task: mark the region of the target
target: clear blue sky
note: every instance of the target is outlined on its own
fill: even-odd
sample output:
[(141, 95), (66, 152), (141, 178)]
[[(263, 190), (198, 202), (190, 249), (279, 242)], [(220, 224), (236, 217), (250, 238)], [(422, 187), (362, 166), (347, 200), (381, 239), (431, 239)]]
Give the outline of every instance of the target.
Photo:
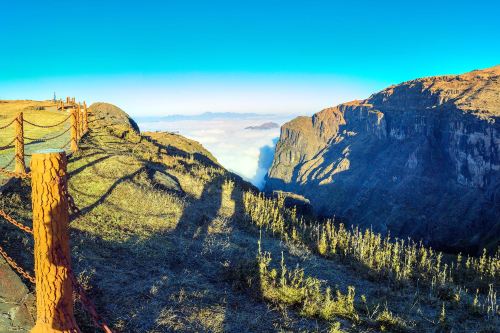
[[(356, 96), (360, 98), (386, 85), (422, 76), (463, 72), (478, 68), (489, 67), (500, 63), (500, 6), (498, 1), (349, 1), (317, 0), (183, 1), (82, 1), (17, 1), (3, 1), (0, 5), (0, 98), (41, 98), (55, 90), (62, 94), (81, 95), (89, 101), (109, 97), (119, 104), (121, 96), (125, 105), (132, 105), (135, 113), (167, 113), (190, 112), (232, 108), (221, 100), (225, 88), (233, 89), (234, 102), (258, 99), (261, 91), (263, 103), (277, 99), (268, 91), (276, 89), (286, 102), (285, 94), (294, 95), (300, 108), (284, 105), (298, 112), (311, 100), (320, 99), (323, 104)], [(135, 92), (135, 99), (148, 98), (148, 91), (154, 90), (165, 109), (137, 110), (139, 104), (133, 104), (127, 89)], [(191, 104), (181, 101), (171, 104), (160, 98), (163, 94), (191, 99)], [(207, 105), (195, 101), (207, 98), (206, 93), (214, 98)], [(304, 96), (296, 96), (298, 91), (304, 91)], [(327, 100), (330, 88), (332, 97)]]

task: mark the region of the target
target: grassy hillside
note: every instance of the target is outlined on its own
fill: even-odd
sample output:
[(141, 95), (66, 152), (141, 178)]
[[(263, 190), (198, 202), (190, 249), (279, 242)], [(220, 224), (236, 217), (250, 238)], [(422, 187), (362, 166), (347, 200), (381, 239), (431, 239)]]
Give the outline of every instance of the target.
[[(250, 185), (221, 167), (212, 155), (197, 143), (177, 135), (159, 132), (139, 134), (135, 125), (120, 109), (100, 102), (90, 107), (90, 133), (83, 139), (80, 151), (69, 158), (70, 190), (82, 212), (71, 223), (73, 265), (80, 281), (97, 304), (99, 311), (118, 332), (300, 332), (450, 332), (495, 332), (499, 328), (496, 294), (499, 283), (499, 257), (484, 256), (477, 259), (445, 256), (415, 244), (384, 239), (372, 233), (347, 230), (335, 222), (318, 222), (285, 206), (283, 198), (266, 198)], [(0, 223), (0, 243), (25, 267), (32, 267), (32, 241), (4, 223)], [(29, 183), (0, 195), (0, 206), (25, 223), (30, 224)], [(94, 332), (89, 319), (78, 307), (78, 320), (84, 332)]]

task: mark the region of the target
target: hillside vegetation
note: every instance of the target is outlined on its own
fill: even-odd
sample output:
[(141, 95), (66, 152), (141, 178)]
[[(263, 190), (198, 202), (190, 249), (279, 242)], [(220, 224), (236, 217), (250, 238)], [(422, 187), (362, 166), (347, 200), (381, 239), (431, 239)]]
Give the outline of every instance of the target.
[[(267, 198), (252, 186), (220, 166), (214, 157), (198, 143), (171, 133), (139, 133), (136, 125), (123, 111), (109, 104), (97, 103), (90, 107), (90, 132), (82, 139), (80, 150), (69, 159), (70, 190), (82, 212), (71, 223), (73, 265), (80, 281), (96, 303), (99, 311), (118, 332), (459, 332), (496, 332), (499, 326), (499, 311), (495, 295), (499, 285), (500, 255), (487, 253), (478, 258), (444, 255), (413, 242), (384, 238), (370, 231), (348, 229), (335, 221), (317, 221), (311, 216), (302, 216), (292, 207), (286, 207), (284, 197)], [(32, 267), (32, 241), (5, 223), (0, 223), (1, 243), (23, 267)], [(30, 189), (27, 181), (0, 195), (0, 206), (26, 224), (30, 224)], [(78, 320), (83, 332), (94, 332), (89, 319), (77, 305)]]

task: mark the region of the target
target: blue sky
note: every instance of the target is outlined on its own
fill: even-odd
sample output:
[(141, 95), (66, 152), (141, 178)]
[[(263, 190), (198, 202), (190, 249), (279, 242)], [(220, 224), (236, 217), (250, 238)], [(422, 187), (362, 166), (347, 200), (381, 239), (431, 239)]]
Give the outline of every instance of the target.
[(233, 1), (67, 1), (29, 1), (17, 0), (0, 2), (0, 98), (49, 98), (54, 90), (61, 95), (70, 94), (89, 101), (106, 100), (117, 104), (134, 114), (191, 113), (210, 111), (239, 111), (313, 113), (319, 108), (355, 98), (363, 98), (387, 85), (422, 76), (457, 73), (500, 64), (500, 24), (498, 18), (500, 7), (497, 1), (314, 1), (273, 0)]

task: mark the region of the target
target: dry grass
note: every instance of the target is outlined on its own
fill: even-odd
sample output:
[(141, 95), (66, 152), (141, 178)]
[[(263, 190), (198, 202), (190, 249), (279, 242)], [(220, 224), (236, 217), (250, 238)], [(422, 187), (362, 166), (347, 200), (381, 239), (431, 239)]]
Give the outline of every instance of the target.
[[(261, 194), (246, 192), (244, 196), (245, 213), (249, 222), (290, 244), (297, 244), (322, 257), (344, 263), (363, 274), (358, 277), (375, 281), (380, 285), (386, 285), (394, 290), (414, 292), (418, 299), (414, 304), (422, 302), (439, 314), (439, 319), (446, 303), (454, 310), (449, 313), (455, 319), (460, 318), (462, 324), (466, 322), (465, 318), (477, 327), (477, 318), (482, 318), (480, 322), (486, 329), (497, 326), (500, 314), (496, 296), (500, 275), (500, 251), (491, 257), (485, 252), (479, 258), (448, 255), (446, 262), (441, 253), (411, 241), (406, 241), (384, 237), (369, 230), (362, 231), (357, 228), (348, 231), (342, 224), (336, 224), (332, 221), (319, 222), (298, 216), (295, 209), (290, 209), (284, 206), (284, 197), (268, 198)], [(386, 310), (376, 318), (369, 314), (364, 320), (367, 325), (374, 320), (383, 323), (379, 328), (390, 329), (395, 331), (406, 330), (405, 321), (388, 309), (386, 304)], [(422, 319), (427, 320), (421, 308), (417, 313), (405, 313), (414, 322), (416, 314)], [(437, 326), (443, 326), (444, 320), (431, 321)], [(393, 304), (391, 308), (395, 311), (401, 311), (397, 304)], [(316, 296), (318, 302), (324, 304), (323, 296)], [(436, 306), (441, 300), (442, 308)], [(416, 322), (412, 326), (416, 326), (422, 323)], [(281, 301), (287, 305), (286, 298)]]
[[(481, 286), (477, 297), (471, 287), (460, 287), (456, 276), (447, 274), (443, 284), (432, 278), (442, 276), (445, 259), (437, 266), (437, 253), (426, 252), (426, 269), (404, 261), (408, 244), (387, 245), (376, 235), (346, 230), (335, 224), (321, 226), (283, 206), (283, 201), (259, 196), (251, 186), (222, 168), (199, 146), (177, 135), (156, 133), (143, 137), (133, 131), (123, 116), (112, 117), (114, 109), (107, 105), (105, 118), (99, 105), (91, 108), (91, 132), (82, 141), (81, 150), (70, 158), (70, 190), (82, 212), (70, 225), (74, 269), (101, 312), (118, 332), (372, 332), (388, 331), (431, 332), (441, 331), (468, 332), (472, 331), (493, 332), (498, 326), (498, 313), (486, 310), (496, 306), (495, 288), (488, 288), (493, 270), (491, 257), (462, 259), (460, 266), (472, 286)], [(0, 223), (3, 244), (25, 268), (32, 266), (32, 241), (9, 226)], [(0, 197), (0, 205), (26, 224), (30, 224), (29, 183), (25, 183)], [(87, 316), (78, 308), (78, 320), (85, 333), (94, 331)], [(416, 262), (423, 262), (418, 247)]]

